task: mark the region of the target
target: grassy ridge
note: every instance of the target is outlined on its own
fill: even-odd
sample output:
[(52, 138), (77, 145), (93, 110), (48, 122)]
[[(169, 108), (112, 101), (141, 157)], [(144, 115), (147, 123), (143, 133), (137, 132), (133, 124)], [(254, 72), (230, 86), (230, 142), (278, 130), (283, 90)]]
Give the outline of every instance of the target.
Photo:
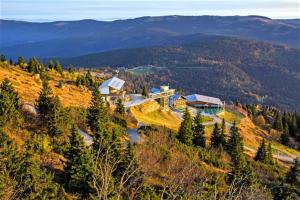
[[(51, 70), (49, 73), (50, 79), (49, 84), (53, 91), (55, 95), (59, 97), (65, 107), (87, 107), (90, 101), (91, 96), (91, 92), (85, 88), (81, 88), (71, 83), (75, 80), (77, 74), (71, 74), (67, 72), (63, 72), (63, 77), (59, 74)], [(6, 68), (0, 68), (0, 82), (7, 78), (11, 81), (13, 85), (19, 94), (22, 100), (29, 103), (34, 104), (37, 98), (42, 87), (42, 82), (38, 75), (33, 75), (17, 67), (10, 67)], [(58, 87), (59, 83), (60, 82), (64, 83), (62, 87)]]

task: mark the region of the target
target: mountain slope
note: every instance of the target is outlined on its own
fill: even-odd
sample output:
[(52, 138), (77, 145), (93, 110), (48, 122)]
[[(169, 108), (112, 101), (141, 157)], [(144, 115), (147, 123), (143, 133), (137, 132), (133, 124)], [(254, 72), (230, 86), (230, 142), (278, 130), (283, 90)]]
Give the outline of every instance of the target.
[(45, 57), (55, 57), (59, 56), (66, 57), (81, 55), (85, 54), (124, 48), (142, 47), (154, 45), (160, 45), (168, 41), (170, 37), (188, 35), (200, 33), (244, 37), (287, 44), (296, 47), (300, 47), (300, 29), (299, 25), (290, 23), (287, 21), (273, 20), (268, 18), (257, 16), (232, 16), (228, 17), (212, 16), (167, 16), (163, 17), (144, 17), (135, 19), (123, 20), (119, 20), (111, 22), (105, 22), (90, 20), (60, 22), (42, 23), (34, 23), (2, 20), (0, 21), (1, 35), (1, 51), (9, 57), (15, 57), (22, 55), (28, 57), (32, 56)]
[(166, 69), (150, 75), (150, 81), (156, 84), (166, 83), (170, 83), (173, 87), (185, 89), (188, 93), (202, 93), (221, 97), (227, 100), (240, 100), (246, 102), (256, 101), (280, 106), (284, 108), (300, 107), (300, 87), (300, 50), (285, 46), (275, 45), (269, 43), (225, 37), (212, 37), (202, 40), (203, 36), (201, 35), (199, 41), (195, 35), (192, 43), (169, 46), (121, 50), (89, 55), (62, 60), (66, 64), (71, 64), (81, 66), (93, 66), (132, 67), (148, 65), (152, 65), (165, 68)]

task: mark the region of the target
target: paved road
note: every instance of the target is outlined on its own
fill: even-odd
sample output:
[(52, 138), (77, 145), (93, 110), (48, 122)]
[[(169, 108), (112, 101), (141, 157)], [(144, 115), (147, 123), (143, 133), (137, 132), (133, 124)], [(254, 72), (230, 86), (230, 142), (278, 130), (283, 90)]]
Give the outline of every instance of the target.
[(131, 100), (130, 101), (125, 103), (124, 106), (127, 109), (133, 106), (136, 106), (144, 103), (151, 100), (150, 98), (144, 98), (142, 95), (138, 94), (131, 94), (129, 95)]

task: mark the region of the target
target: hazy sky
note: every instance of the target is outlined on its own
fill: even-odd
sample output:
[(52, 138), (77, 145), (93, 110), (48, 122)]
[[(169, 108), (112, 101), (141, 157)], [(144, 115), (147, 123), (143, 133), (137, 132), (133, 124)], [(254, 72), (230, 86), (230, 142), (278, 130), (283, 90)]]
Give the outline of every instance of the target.
[(260, 15), (272, 18), (300, 18), (300, 0), (183, 0), (179, 1), (167, 0), (0, 0), (1, 12), (1, 19), (12, 19), (30, 21), (44, 21), (67, 20), (92, 19), (103, 20), (110, 20), (130, 18), (145, 16), (180, 15)]

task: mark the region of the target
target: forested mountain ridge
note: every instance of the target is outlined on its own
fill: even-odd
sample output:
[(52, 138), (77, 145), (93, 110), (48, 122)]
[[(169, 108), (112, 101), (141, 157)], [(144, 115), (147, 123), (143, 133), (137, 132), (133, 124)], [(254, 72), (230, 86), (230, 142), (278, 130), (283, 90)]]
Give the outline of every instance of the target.
[(219, 36), (194, 35), (187, 40), (179, 39), (180, 45), (171, 45), (133, 49), (119, 50), (65, 59), (61, 60), (65, 64), (72, 64), (76, 66), (87, 67), (105, 67), (105, 66), (130, 68), (151, 65), (164, 68), (164, 70), (154, 72), (148, 79), (146, 74), (145, 80), (151, 81), (155, 84), (169, 83), (176, 88), (181, 88), (190, 93), (201, 93), (220, 97), (226, 100), (239, 100), (245, 102), (257, 102), (280, 106), (280, 107), (290, 109), (300, 109), (300, 89), (300, 50), (286, 46), (276, 45), (270, 43)]
[[(268, 199), (285, 197), (296, 198), (300, 195), (299, 186), (299, 163), (296, 157), (300, 155), (298, 150), (300, 142), (300, 116), (295, 112), (284, 113), (273, 107), (257, 105), (235, 104), (246, 111), (246, 116), (232, 110), (219, 115), (223, 119), (222, 123), (210, 125), (203, 123), (211, 117), (201, 116), (200, 112), (193, 117), (187, 108), (181, 120), (170, 111), (160, 110), (158, 102), (152, 101), (133, 108), (129, 111), (126, 111), (121, 99), (114, 106), (104, 102), (97, 86), (106, 79), (96, 76), (107, 71), (89, 71), (72, 69), (64, 70), (59, 62), (51, 62), (46, 66), (33, 57), (28, 61), (20, 57), (17, 63), (11, 63), (1, 54), (0, 66), (0, 199), (26, 199), (30, 198), (65, 199), (169, 199), (181, 197), (185, 199), (224, 199), (233, 198)], [(133, 144), (128, 129), (132, 130), (143, 140)], [(138, 122), (146, 118), (149, 122), (137, 129)]]
[(44, 23), (35, 23), (16, 21), (0, 20), (1, 36), (1, 50), (9, 57), (15, 58), (20, 55), (27, 57), (35, 56), (40, 58), (45, 57), (69, 57), (110, 50), (159, 45), (168, 42), (169, 38), (176, 36), (183, 36), (201, 33), (206, 34), (232, 36), (262, 40), (285, 44), (295, 47), (299, 47), (299, 32), (300, 30), (299, 25), (286, 21), (274, 20), (269, 18), (258, 16), (231, 16), (227, 17), (217, 16), (165, 16), (161, 17), (143, 17), (134, 19), (122, 20), (118, 20), (110, 22), (105, 22), (92, 20), (70, 21), (64, 21)]

